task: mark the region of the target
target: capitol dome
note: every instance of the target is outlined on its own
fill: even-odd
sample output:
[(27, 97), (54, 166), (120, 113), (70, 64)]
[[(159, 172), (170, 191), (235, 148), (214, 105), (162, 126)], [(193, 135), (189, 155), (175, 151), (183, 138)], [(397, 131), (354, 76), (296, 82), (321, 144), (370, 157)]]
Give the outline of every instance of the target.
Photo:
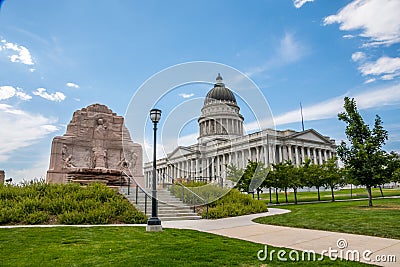
[(217, 82), (215, 83), (213, 88), (208, 92), (205, 99), (204, 104), (205, 105), (215, 102), (222, 102), (231, 103), (237, 105), (236, 99), (234, 95), (230, 89), (226, 87), (222, 80), (220, 73), (218, 73), (218, 75), (216, 79)]
[(203, 144), (216, 141), (224, 141), (244, 135), (243, 134), (243, 117), (240, 113), (240, 108), (232, 91), (224, 85), (221, 75), (218, 73), (214, 86), (207, 94), (205, 98), (201, 116), (198, 118), (199, 128), (199, 137), (198, 139), (199, 143)]

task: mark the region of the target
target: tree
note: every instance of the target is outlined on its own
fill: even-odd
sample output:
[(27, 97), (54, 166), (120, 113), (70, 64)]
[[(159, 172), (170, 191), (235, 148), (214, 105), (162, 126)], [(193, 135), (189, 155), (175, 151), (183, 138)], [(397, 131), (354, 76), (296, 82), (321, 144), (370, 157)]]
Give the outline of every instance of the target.
[(245, 170), (239, 169), (233, 165), (227, 165), (227, 175), (228, 179), (237, 183), (234, 187), (243, 192), (254, 192), (255, 189), (259, 200), (259, 195), (263, 188), (267, 183), (265, 181), (268, 174), (268, 169), (264, 167), (263, 163), (255, 161), (248, 161), (248, 163)]
[(322, 167), (323, 175), (323, 181), (326, 188), (330, 187), (331, 192), (332, 200), (333, 203), (335, 201), (334, 194), (334, 188), (338, 186), (342, 186), (346, 184), (344, 173), (342, 169), (339, 169), (336, 162), (337, 158), (333, 157), (334, 158), (331, 158), (327, 161), (323, 163)]
[(309, 187), (313, 187), (313, 186), (317, 188), (318, 200), (319, 202), (320, 200), (320, 187), (324, 186), (324, 181), (322, 177), (322, 170), (320, 165), (311, 163), (311, 160), (307, 158), (305, 162), (303, 167), (304, 169), (305, 180), (305, 184)]
[(383, 194), (381, 185), (385, 184), (386, 183), (394, 182), (398, 181), (398, 177), (395, 176), (398, 175), (398, 171), (400, 170), (400, 155), (392, 151), (391, 153), (385, 153), (384, 156), (384, 163), (381, 167), (379, 175), (380, 175), (381, 184), (379, 186), (382, 198), (384, 196)]
[(296, 166), (298, 167), (294, 167), (291, 169), (292, 173), (290, 181), (290, 188), (292, 188), (294, 192), (294, 203), (297, 204), (298, 202), (297, 197), (297, 193), (298, 189), (303, 187), (304, 185), (304, 167), (302, 166)]
[(227, 179), (235, 183), (238, 183), (241, 179), (243, 175), (244, 171), (243, 169), (238, 169), (235, 165), (231, 164), (229, 165), (227, 165)]
[(339, 156), (348, 170), (349, 175), (361, 185), (366, 186), (369, 200), (368, 202), (369, 206), (372, 206), (372, 196), (371, 187), (381, 184), (381, 178), (380, 171), (384, 162), (384, 151), (381, 149), (388, 137), (387, 131), (382, 126), (382, 122), (380, 117), (376, 115), (374, 126), (372, 130), (369, 127), (364, 121), (362, 117), (359, 113), (354, 98), (344, 97), (344, 105), (345, 111), (338, 114), (338, 119), (346, 123), (346, 128), (345, 132), (350, 145), (348, 145), (343, 140), (336, 150)]
[(288, 195), (287, 191), (291, 184), (293, 166), (291, 161), (290, 160), (286, 160), (282, 165), (282, 167), (280, 170), (281, 174), (280, 179), (280, 188), (284, 190), (285, 198), (286, 203), (288, 203)]
[(281, 181), (283, 178), (282, 171), (283, 167), (283, 163), (279, 163), (277, 164), (273, 164), (273, 169), (269, 174), (269, 179), (271, 182), (271, 186), (275, 189), (276, 203), (277, 204), (279, 204), (279, 196), (278, 191), (280, 187), (281, 189)]

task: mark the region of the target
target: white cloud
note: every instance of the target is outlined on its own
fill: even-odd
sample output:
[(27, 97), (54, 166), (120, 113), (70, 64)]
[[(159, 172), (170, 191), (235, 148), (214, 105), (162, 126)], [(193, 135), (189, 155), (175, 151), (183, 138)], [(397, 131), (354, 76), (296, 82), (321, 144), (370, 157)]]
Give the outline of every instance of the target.
[(356, 36), (349, 34), (345, 34), (347, 35), (343, 35), (343, 38), (347, 39), (351, 39), (355, 37)]
[(359, 51), (354, 53), (353, 52), (352, 57), (351, 55), (353, 61), (355, 62), (364, 60), (366, 56), (365, 53)]
[(21, 88), (15, 88), (12, 86), (0, 86), (0, 100), (3, 100), (11, 98), (15, 96), (25, 101), (30, 100), (32, 97), (24, 92)]
[(250, 77), (264, 72), (272, 68), (277, 68), (283, 66), (287, 64), (293, 63), (298, 61), (308, 54), (308, 47), (297, 38), (296, 39), (294, 34), (286, 32), (284, 36), (279, 40), (279, 44), (276, 49), (274, 53), (274, 57), (266, 61), (263, 65), (254, 67), (246, 71), (245, 74)]
[(383, 75), (381, 78), (385, 80), (389, 80), (394, 78), (395, 77), (400, 75), (400, 58), (394, 58), (383, 56), (376, 61), (374, 62), (369, 62), (364, 64), (359, 67), (359, 69), (364, 76), (371, 75), (378, 76)]
[(367, 80), (364, 82), (366, 84), (371, 83), (377, 80), (375, 79), (377, 78), (371, 78)]
[(37, 88), (36, 91), (31, 92), (33, 93), (33, 94), (41, 97), (48, 100), (53, 101), (60, 102), (64, 100), (65, 100), (66, 96), (61, 92), (57, 92), (49, 94), (50, 93), (47, 93), (45, 88)]
[(280, 44), (279, 50), (282, 58), (284, 60), (287, 62), (294, 62), (298, 60), (303, 56), (304, 50), (304, 49), (301, 43), (297, 40), (295, 40), (294, 35), (290, 33), (285, 33), (285, 36), (281, 39)]
[(71, 82), (66, 83), (66, 86), (72, 88), (77, 88), (75, 89), (79, 88), (79, 85), (75, 83)]
[(26, 101), (32, 99), (32, 95), (31, 97), (30, 95), (25, 93), (26, 92), (21, 91), (17, 91), (16, 94), (16, 96), (20, 98), (22, 100)]
[(400, 18), (398, 14), (400, 9), (400, 1), (392, 0), (354, 0), (338, 12), (337, 14), (329, 16), (324, 19), (324, 25), (336, 23), (340, 24), (340, 29), (344, 31), (360, 31), (362, 32), (358, 35), (367, 39), (365, 46), (391, 45), (400, 42)]
[(33, 72), (37, 69), (33, 68), (30, 68), (29, 71), (31, 72)]
[(301, 8), (305, 3), (309, 2), (313, 2), (315, 0), (294, 0), (293, 3), (296, 8)]
[[(351, 94), (345, 94), (355, 99), (359, 110), (380, 107), (386, 105), (400, 104), (400, 84), (395, 85), (353, 95)], [(339, 112), (343, 111), (344, 95), (335, 97), (308, 107), (303, 107), (304, 120), (309, 121), (333, 118), (335, 118)], [(277, 126), (301, 121), (301, 116), (300, 109), (296, 109), (274, 117), (274, 125)], [(245, 124), (245, 128), (247, 132), (250, 131), (259, 130), (260, 127), (263, 128), (271, 127), (271, 120), (270, 120), (259, 121), (261, 122), (255, 121)]]
[(57, 130), (57, 127), (52, 124), (57, 121), (53, 119), (45, 117), (39, 114), (33, 114), (20, 109), (15, 108), (10, 105), (4, 104), (0, 104), (0, 125), (6, 125), (6, 129), (1, 131), (0, 132), (0, 162), (6, 162), (9, 158), (11, 153), (21, 148), (29, 146), (36, 142), (40, 139)]
[[(360, 110), (384, 106), (385, 105), (398, 104), (400, 101), (400, 84), (399, 84), (370, 91), (348, 96), (355, 98), (357, 105)], [(309, 121), (336, 117), (339, 112), (343, 111), (343, 100), (344, 96), (339, 96), (311, 106), (303, 108), (304, 119)], [(281, 125), (300, 121), (300, 110), (297, 109), (275, 117), (274, 120), (276, 125)]]
[(10, 86), (0, 86), (0, 100), (3, 100), (8, 99), (12, 97), (16, 94), (16, 89), (14, 87)]
[(188, 93), (181, 93), (178, 95), (186, 99), (191, 97), (194, 96), (194, 93), (186, 94)]
[(1, 40), (2, 45), (0, 47), (0, 51), (5, 50), (5, 51), (16, 52), (9, 55), (9, 58), (11, 62), (17, 62), (22, 63), (28, 65), (34, 65), (30, 51), (25, 47), (14, 43), (8, 42), (5, 40)]

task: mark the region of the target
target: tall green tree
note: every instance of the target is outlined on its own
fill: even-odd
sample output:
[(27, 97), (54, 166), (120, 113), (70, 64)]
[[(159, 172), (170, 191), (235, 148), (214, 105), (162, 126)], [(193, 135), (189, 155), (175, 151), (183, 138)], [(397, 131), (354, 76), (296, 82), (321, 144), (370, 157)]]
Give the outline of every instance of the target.
[(227, 168), (227, 179), (235, 183), (238, 183), (241, 179), (243, 175), (244, 171), (243, 169), (240, 169), (235, 166), (236, 165), (231, 164), (226, 166)]
[(311, 163), (311, 161), (308, 157), (305, 162), (303, 167), (305, 179), (305, 185), (311, 188), (313, 186), (317, 189), (318, 201), (320, 201), (320, 188), (324, 186), (324, 181), (322, 175), (322, 169), (320, 165)]
[(242, 192), (252, 192), (256, 191), (258, 199), (261, 191), (262, 193), (262, 188), (269, 185), (269, 183), (265, 181), (267, 177), (269, 169), (265, 167), (263, 163), (255, 161), (249, 161), (246, 167), (244, 170), (240, 169), (233, 165), (227, 165), (227, 179), (236, 182), (235, 188), (236, 188)]
[(291, 171), (292, 171), (290, 181), (290, 188), (292, 188), (294, 193), (294, 203), (297, 204), (298, 202), (297, 195), (298, 189), (304, 187), (305, 176), (304, 173), (304, 166), (300, 165), (302, 166), (293, 167)]
[(346, 184), (346, 181), (345, 176), (343, 170), (338, 167), (336, 162), (337, 158), (333, 157), (334, 158), (331, 158), (327, 161), (323, 163), (322, 167), (323, 177), (324, 184), (326, 188), (330, 188), (331, 192), (332, 202), (336, 201), (335, 200), (334, 193), (334, 189), (339, 186), (342, 186)]
[(283, 162), (279, 162), (281, 163), (273, 164), (273, 169), (269, 174), (269, 179), (271, 182), (273, 189), (274, 187), (275, 192), (276, 204), (279, 204), (279, 193), (278, 195), (279, 189), (283, 187), (282, 185), (285, 178), (284, 169), (284, 164)]
[(381, 178), (380, 171), (384, 162), (384, 152), (382, 148), (388, 138), (388, 132), (383, 128), (381, 119), (377, 114), (376, 116), (374, 126), (372, 130), (369, 127), (364, 121), (357, 108), (355, 99), (346, 97), (344, 99), (344, 112), (338, 114), (338, 119), (346, 123), (346, 128), (345, 132), (350, 145), (348, 145), (343, 140), (337, 149), (338, 155), (344, 164), (348, 171), (348, 174), (361, 185), (366, 186), (369, 200), (369, 206), (372, 206), (372, 198), (371, 187), (381, 184)]

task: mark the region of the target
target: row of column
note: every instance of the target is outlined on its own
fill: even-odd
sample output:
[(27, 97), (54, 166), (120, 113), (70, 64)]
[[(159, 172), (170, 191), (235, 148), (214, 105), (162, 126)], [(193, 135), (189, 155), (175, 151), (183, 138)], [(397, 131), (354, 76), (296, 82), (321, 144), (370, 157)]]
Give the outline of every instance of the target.
[(200, 134), (201, 136), (213, 134), (234, 134), (241, 135), (243, 132), (243, 125), (240, 120), (232, 119), (220, 118), (222, 119), (216, 119), (204, 120), (206, 121), (200, 123), (199, 125), (200, 129)]
[[(330, 158), (335, 156), (335, 152), (329, 149), (325, 149), (313, 147), (306, 147), (294, 145), (263, 145), (261, 146), (251, 147), (239, 150), (229, 153), (224, 153), (204, 158), (184, 160), (176, 162), (172, 162), (168, 164), (157, 167), (157, 178), (159, 183), (164, 179), (169, 180), (173, 178), (185, 178), (191, 180), (206, 180), (208, 181), (221, 178), (226, 179), (226, 166), (232, 164), (241, 169), (246, 168), (248, 160), (262, 162), (266, 165), (282, 162), (290, 159), (295, 165), (299, 165), (303, 163), (306, 158), (310, 158), (314, 164), (321, 164)], [(145, 175), (146, 181), (151, 181), (152, 175), (151, 170), (146, 170)], [(162, 177), (165, 173), (166, 177)]]

